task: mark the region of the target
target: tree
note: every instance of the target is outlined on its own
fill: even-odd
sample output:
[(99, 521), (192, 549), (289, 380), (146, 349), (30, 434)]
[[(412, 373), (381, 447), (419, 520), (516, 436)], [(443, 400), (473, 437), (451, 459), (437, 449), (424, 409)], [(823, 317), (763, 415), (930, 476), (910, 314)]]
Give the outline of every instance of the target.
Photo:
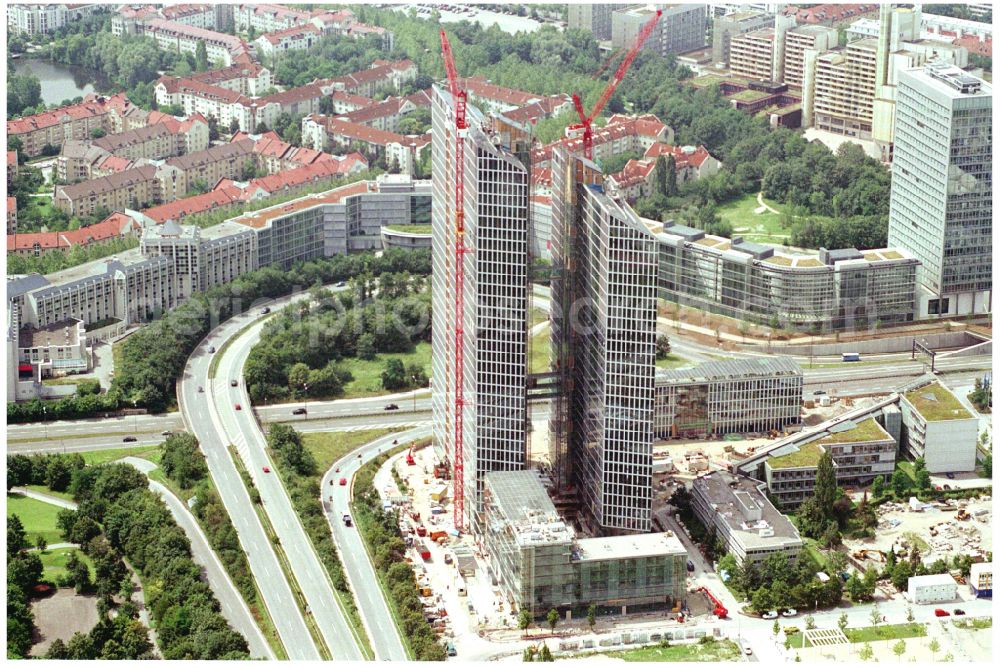
[(881, 498), (884, 492), (884, 483), (883, 476), (879, 475), (874, 478), (871, 487), (871, 492), (873, 500), (877, 500)]
[(90, 134), (92, 139), (99, 139), (107, 135), (106, 131), (102, 128), (98, 127), (91, 130)]
[(553, 662), (554, 660), (550, 650), (547, 646), (544, 642), (538, 654), (540, 662)]
[(8, 560), (12, 559), (14, 555), (27, 547), (27, 542), (24, 527), (18, 515), (13, 514), (8, 517), (7, 528), (7, 552)]
[(591, 604), (588, 608), (587, 613), (587, 622), (590, 629), (593, 634), (596, 623), (597, 607), (595, 604)]
[(671, 197), (677, 195), (678, 189), (676, 162), (674, 157), (672, 154), (667, 157), (666, 162), (665, 189), (666, 196)]
[(859, 652), (859, 657), (863, 661), (868, 661), (872, 659), (874, 654), (873, 650), (870, 643), (866, 642), (863, 646)]
[(522, 631), (523, 635), (527, 635), (527, 630), (533, 622), (532, 617), (529, 611), (525, 609), (522, 609), (519, 615), (518, 620), (518, 628)]
[(36, 548), (39, 552), (44, 554), (48, 547), (47, 541), (43, 535), (40, 534), (36, 536), (35, 543)]
[(663, 155), (659, 155), (655, 162), (653, 174), (653, 192), (662, 197), (668, 196), (667, 187), (667, 164)]
[(375, 359), (377, 352), (375, 345), (375, 339), (374, 335), (367, 331), (358, 338), (356, 355), (359, 359), (366, 360), (371, 360)]
[(882, 620), (882, 616), (881, 612), (877, 603), (871, 608), (870, 614), (870, 620), (873, 627), (877, 627)]
[(206, 46), (203, 40), (198, 40), (195, 53), (196, 71), (200, 72), (204, 72), (209, 69), (209, 65)]
[(770, 591), (764, 587), (760, 587), (751, 595), (751, 604), (754, 610), (759, 613), (764, 613), (772, 609), (773, 605), (773, 600)]
[(778, 619), (775, 619), (772, 628), (772, 632), (775, 637), (779, 635), (781, 628), (780, 630), (780, 625)]
[(547, 621), (550, 627), (550, 632), (554, 632), (554, 630), (559, 620), (559, 612), (555, 609), (551, 609), (547, 614)]
[(915, 471), (915, 478), (918, 489), (922, 491), (927, 491), (931, 489), (932, 485), (929, 471), (925, 468), (920, 468)]
[(658, 334), (656, 340), (656, 359), (666, 359), (670, 353), (671, 349), (668, 335), (662, 334)]
[(846, 613), (842, 613), (838, 618), (837, 624), (841, 632), (845, 632), (848, 625), (848, 618)]
[(908, 622), (912, 622), (914, 621), (914, 617), (912, 607), (908, 605), (906, 611), (907, 611), (907, 615), (906, 617)]
[(892, 475), (891, 480), (891, 487), (897, 500), (902, 499), (906, 494), (910, 486), (910, 480), (906, 473), (901, 469), (897, 468)]
[(914, 575), (914, 570), (909, 561), (902, 560), (898, 562), (893, 569), (891, 576), (891, 581), (894, 587), (900, 591), (904, 591), (907, 587), (909, 578)]
[(808, 615), (805, 619), (806, 629), (811, 630), (816, 628), (815, 619), (812, 615)]
[(902, 655), (906, 652), (906, 645), (905, 640), (901, 639), (893, 645), (892, 650), (895, 655), (901, 660)]
[(386, 359), (385, 367), (381, 375), (382, 384), (385, 389), (390, 390), (396, 390), (404, 388), (408, 385), (408, 380), (406, 376), (406, 371), (402, 360), (395, 358)]
[(932, 653), (932, 661), (936, 656), (936, 652), (940, 651), (941, 647), (939, 642), (937, 638), (933, 638), (928, 644), (928, 648)]
[(825, 509), (825, 518), (831, 518), (834, 504), (838, 497), (838, 491), (832, 456), (828, 450), (824, 450), (818, 461), (814, 495), (817, 504), (821, 509)]

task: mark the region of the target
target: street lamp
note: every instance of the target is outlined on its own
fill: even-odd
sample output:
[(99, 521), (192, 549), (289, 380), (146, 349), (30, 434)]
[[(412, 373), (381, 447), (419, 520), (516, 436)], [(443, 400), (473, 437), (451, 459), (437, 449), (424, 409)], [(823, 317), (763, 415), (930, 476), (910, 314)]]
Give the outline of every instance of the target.
[(304, 395), (304, 401), (303, 410), (305, 411), (303, 415), (303, 419), (304, 421), (308, 419), (307, 407), (308, 395), (308, 383), (303, 383)]
[[(413, 412), (416, 413), (416, 407), (417, 389), (415, 387), (412, 394), (413, 402)], [(417, 382), (417, 378), (415, 374), (411, 374), (411, 379), (415, 386), (416, 386)]]

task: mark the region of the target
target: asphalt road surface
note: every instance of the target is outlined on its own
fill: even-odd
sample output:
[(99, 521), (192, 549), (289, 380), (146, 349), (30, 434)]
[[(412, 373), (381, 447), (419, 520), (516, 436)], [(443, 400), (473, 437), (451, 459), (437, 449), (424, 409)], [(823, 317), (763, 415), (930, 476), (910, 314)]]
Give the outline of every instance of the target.
[[(347, 527), (343, 520), (344, 515), (351, 515), (350, 500), (355, 475), (362, 465), (374, 459), (381, 453), (394, 447), (394, 442), (406, 443), (431, 434), (429, 427), (422, 427), (404, 432), (388, 435), (370, 442), (336, 462), (324, 475), (321, 488), (325, 510), (349, 580), (358, 602), (364, 623), (372, 640), (377, 660), (408, 661), (407, 653), (382, 593), (378, 580), (361, 536), (355, 526)], [(338, 483), (342, 479), (350, 484), (342, 486)]]

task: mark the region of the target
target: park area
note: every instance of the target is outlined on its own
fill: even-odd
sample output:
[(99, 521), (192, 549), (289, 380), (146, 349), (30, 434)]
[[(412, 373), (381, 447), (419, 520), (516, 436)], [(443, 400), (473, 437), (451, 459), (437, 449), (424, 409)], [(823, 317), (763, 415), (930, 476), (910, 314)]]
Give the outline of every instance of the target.
[[(756, 192), (719, 206), (717, 210), (718, 215), (732, 226), (734, 235), (741, 236), (748, 241), (781, 245), (790, 239), (791, 229), (782, 227), (782, 220), (783, 216), (766, 210), (761, 213), (756, 212), (760, 207)], [(780, 211), (782, 205), (768, 203), (771, 207)]]

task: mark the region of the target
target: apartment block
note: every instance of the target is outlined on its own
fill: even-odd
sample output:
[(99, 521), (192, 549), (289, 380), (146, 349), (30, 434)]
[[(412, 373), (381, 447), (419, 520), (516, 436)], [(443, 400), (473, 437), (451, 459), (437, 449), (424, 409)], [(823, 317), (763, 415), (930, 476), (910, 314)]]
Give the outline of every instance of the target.
[(570, 4), (568, 10), (568, 28), (584, 30), (592, 33), (597, 40), (610, 40), (612, 36), (612, 14), (619, 5), (605, 3), (585, 4)]
[(729, 66), (732, 75), (754, 81), (774, 81), (774, 70), (776, 46), (775, 32), (774, 28), (768, 28), (732, 37), (730, 44)]
[(413, 173), (416, 162), (424, 151), (431, 147), (431, 139), (428, 135), (416, 136), (406, 136), (334, 117), (312, 114), (302, 119), (302, 143), (316, 150), (329, 150), (336, 153), (352, 152), (358, 145), (363, 146), (366, 153), (373, 156), (385, 156), (387, 163), (395, 165), (402, 173), (409, 174)]
[[(673, 144), (674, 131), (654, 115), (628, 116), (620, 114), (614, 114), (609, 118), (606, 127), (593, 129), (593, 154), (595, 162), (602, 162), (632, 151), (644, 153), (657, 143)], [(552, 152), (555, 147), (563, 146), (571, 153), (583, 153), (583, 139), (578, 133), (569, 137), (554, 141), (531, 151), (531, 163), (534, 170), (550, 167)]]
[(382, 89), (390, 88), (398, 92), (403, 85), (416, 79), (418, 73), (416, 64), (409, 60), (393, 61), (375, 60), (370, 68), (330, 80), (333, 89), (339, 91), (372, 98)]
[(961, 472), (975, 471), (976, 450), (979, 433), (979, 420), (958, 399), (953, 393), (936, 380), (924, 379), (915, 383), (911, 388), (901, 393), (900, 403), (903, 425), (901, 451), (911, 458), (923, 457), (928, 471), (932, 473)]
[(99, 209), (110, 211), (121, 211), (127, 209), (138, 209), (161, 200), (164, 191), (159, 176), (159, 168), (153, 165), (145, 165), (100, 178), (64, 186), (56, 186), (53, 205), (71, 216), (81, 217), (91, 215)]
[(695, 478), (692, 484), (693, 510), (700, 521), (707, 527), (715, 527), (717, 537), (724, 543), (727, 553), (732, 554), (740, 565), (762, 563), (769, 555), (780, 554), (786, 556), (790, 565), (794, 565), (804, 544), (795, 526), (772, 505), (765, 494), (765, 484), (752, 479), (722, 471), (717, 471)]
[(872, 114), (875, 86), (875, 76), (879, 43), (877, 39), (862, 39), (850, 43), (846, 46), (820, 54), (807, 51), (803, 92), (803, 125), (811, 125), (818, 129), (862, 140), (872, 140)]
[(527, 610), (534, 618), (542, 617), (551, 609), (577, 609), (591, 605), (612, 606), (626, 614), (629, 607), (668, 609), (686, 597), (687, 553), (680, 540), (669, 532), (598, 538), (578, 538), (573, 529), (560, 518), (536, 471), (493, 471), (485, 475), (484, 503), (486, 512), (484, 539), (488, 570), (508, 599), (518, 610)]
[(252, 61), (250, 46), (239, 37), (195, 26), (159, 18), (144, 18), (137, 28), (139, 32), (154, 39), (160, 48), (177, 52), (195, 54), (199, 43), (204, 43), (209, 62), (220, 62), (225, 66), (230, 66), (236, 63), (247, 63)]
[[(433, 253), (432, 293), (433, 299), (433, 375), (437, 380), (432, 397), (434, 446), (450, 462), (460, 455), (464, 462), (465, 526), (482, 535), (482, 495), (485, 474), (489, 471), (524, 469), (526, 463), (527, 433), (528, 171), (506, 148), (496, 145), (481, 129), (483, 117), (473, 105), (468, 106), (469, 129), (464, 139), (464, 245), (474, 250), (461, 255), (465, 278), (462, 319), (464, 331), (463, 365), (456, 373), (454, 339), (455, 216), (454, 107), (449, 93), (435, 86), (432, 109), (433, 130), (432, 171), (434, 206), (432, 213)], [(455, 455), (455, 380), (464, 386), (462, 453)]]
[(239, 180), (248, 163), (255, 164), (254, 150), (255, 142), (251, 139), (242, 139), (225, 144), (216, 145), (204, 150), (171, 158), (165, 161), (165, 165), (176, 170), (172, 175), (172, 190), (177, 194), (173, 197), (163, 197), (164, 202), (189, 192), (198, 181), (210, 188), (223, 178)]
[(708, 22), (707, 4), (669, 4), (667, 5), (647, 5), (631, 6), (612, 12), (612, 44), (614, 49), (627, 49), (631, 47), (645, 24), (654, 16), (657, 9), (662, 9), (662, 15), (643, 47), (663, 56), (682, 53), (705, 47), (707, 43), (706, 37)]
[(822, 52), (838, 47), (838, 33), (836, 29), (830, 27), (814, 24), (808, 24), (791, 28), (785, 32), (784, 43), (784, 71), (783, 82), (792, 87), (802, 89), (804, 82), (806, 50), (812, 50), (818, 52)]
[(761, 11), (735, 11), (735, 12), (713, 18), (712, 45), (712, 63), (730, 64), (730, 53), (732, 39), (741, 35), (769, 28), (774, 28), (775, 20), (773, 13)]
[(599, 534), (649, 531), (651, 523), (652, 430), (654, 358), (656, 327), (656, 281), (657, 259), (655, 242), (632, 210), (605, 194), (597, 165), (570, 154), (560, 145), (553, 150), (553, 257), (559, 273), (552, 290), (553, 311), (559, 312), (552, 336), (553, 356), (559, 371), (567, 367), (565, 440), (571, 472), (588, 524)]
[(845, 489), (866, 487), (878, 476), (887, 481), (895, 469), (897, 442), (872, 416), (859, 421), (847, 420), (818, 433), (816, 438), (791, 446), (774, 450), (764, 464), (765, 478), (771, 499), (780, 506), (797, 506), (813, 495), (819, 460), (827, 452), (831, 456), (838, 486)]
[(52, 33), (70, 23), (79, 21), (95, 13), (107, 10), (104, 6), (91, 4), (34, 3), (19, 3), (6, 6), (8, 31), (12, 34), (34, 35)]
[(21, 153), (29, 159), (38, 156), (46, 145), (59, 149), (63, 146), (64, 142), (71, 139), (81, 140), (90, 139), (92, 131), (99, 129), (106, 131), (113, 131), (109, 114), (113, 107), (125, 107), (130, 105), (124, 94), (108, 97), (90, 94), (80, 103), (33, 115), (7, 121), (7, 136), (18, 138), (22, 144)]
[(659, 439), (717, 437), (732, 433), (769, 432), (782, 430), (800, 423), (803, 392), (803, 377), (801, 367), (789, 357), (776, 356), (767, 358), (712, 361), (698, 365), (692, 369), (674, 370), (657, 370), (655, 378), (654, 432)]
[(923, 68), (900, 72), (896, 106), (893, 184), (890, 198), (889, 241), (907, 248), (920, 260), (918, 306), (920, 317), (939, 317), (990, 312), (992, 295), (992, 85), (949, 65), (933, 64)]

